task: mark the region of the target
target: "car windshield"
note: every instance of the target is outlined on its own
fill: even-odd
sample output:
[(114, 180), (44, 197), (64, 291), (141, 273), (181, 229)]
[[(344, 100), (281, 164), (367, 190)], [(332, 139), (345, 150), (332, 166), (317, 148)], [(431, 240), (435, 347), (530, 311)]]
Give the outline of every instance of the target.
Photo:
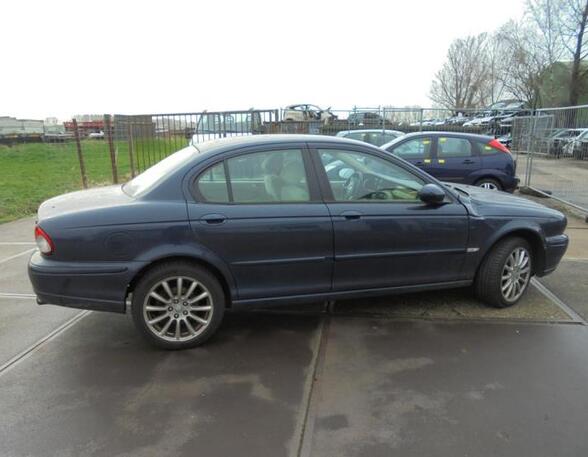
[(146, 192), (151, 189), (171, 172), (175, 169), (188, 161), (194, 154), (198, 152), (197, 148), (193, 146), (189, 146), (176, 152), (149, 168), (139, 175), (127, 183), (123, 185), (122, 189), (128, 196), (135, 197)]
[(401, 141), (406, 139), (406, 136), (401, 135), (399, 136), (385, 144), (381, 145), (381, 148), (388, 150), (390, 146), (392, 146)]

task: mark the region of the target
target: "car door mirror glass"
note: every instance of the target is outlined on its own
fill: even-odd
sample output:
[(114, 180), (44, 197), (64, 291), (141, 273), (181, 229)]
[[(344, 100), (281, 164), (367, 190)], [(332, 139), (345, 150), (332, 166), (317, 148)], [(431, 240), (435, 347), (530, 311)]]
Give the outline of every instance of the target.
[(417, 195), (420, 200), (424, 203), (431, 205), (436, 205), (441, 204), (444, 200), (446, 195), (444, 190), (436, 184), (429, 183), (423, 186), (419, 191)]

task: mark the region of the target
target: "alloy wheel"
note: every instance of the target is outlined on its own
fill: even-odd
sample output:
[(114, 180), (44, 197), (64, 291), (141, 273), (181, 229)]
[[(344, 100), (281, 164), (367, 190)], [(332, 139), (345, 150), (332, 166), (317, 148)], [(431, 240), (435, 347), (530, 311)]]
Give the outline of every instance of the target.
[(511, 252), (507, 258), (502, 271), (501, 282), (501, 292), (505, 300), (512, 302), (518, 300), (525, 290), (530, 279), (531, 273), (530, 254), (524, 247), (518, 247)]
[(143, 316), (148, 329), (156, 336), (168, 341), (181, 342), (192, 340), (198, 336), (207, 328), (211, 321), (213, 312), (213, 299), (208, 289), (201, 283), (192, 278), (184, 276), (173, 276), (160, 281), (154, 285), (146, 296), (143, 305)]
[(486, 181), (479, 184), (479, 187), (490, 190), (498, 190), (498, 188), (496, 184), (492, 182)]

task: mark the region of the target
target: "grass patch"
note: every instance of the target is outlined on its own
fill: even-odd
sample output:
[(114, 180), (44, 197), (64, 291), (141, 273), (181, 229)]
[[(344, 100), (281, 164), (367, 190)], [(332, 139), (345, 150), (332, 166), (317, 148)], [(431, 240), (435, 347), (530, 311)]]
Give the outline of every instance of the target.
[[(20, 144), (12, 146), (0, 145), (0, 223), (5, 222), (34, 214), (40, 203), (49, 198), (64, 193), (82, 189), (80, 170), (75, 142), (53, 144), (41, 143)], [(82, 146), (89, 186), (100, 186), (112, 184), (112, 173), (108, 145), (106, 141), (84, 140)], [(138, 169), (143, 170), (175, 150), (185, 146), (186, 140), (168, 138), (138, 141), (135, 146), (135, 164)], [(128, 145), (126, 141), (115, 142), (119, 182), (126, 182), (131, 176), (129, 162)]]

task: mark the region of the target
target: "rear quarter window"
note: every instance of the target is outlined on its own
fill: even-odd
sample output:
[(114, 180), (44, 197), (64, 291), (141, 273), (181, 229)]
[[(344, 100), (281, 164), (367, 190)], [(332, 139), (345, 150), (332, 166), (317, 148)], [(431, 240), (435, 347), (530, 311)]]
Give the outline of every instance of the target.
[(484, 142), (480, 141), (476, 143), (481, 155), (487, 156), (492, 155), (500, 154), (503, 153), (499, 150), (491, 146)]

